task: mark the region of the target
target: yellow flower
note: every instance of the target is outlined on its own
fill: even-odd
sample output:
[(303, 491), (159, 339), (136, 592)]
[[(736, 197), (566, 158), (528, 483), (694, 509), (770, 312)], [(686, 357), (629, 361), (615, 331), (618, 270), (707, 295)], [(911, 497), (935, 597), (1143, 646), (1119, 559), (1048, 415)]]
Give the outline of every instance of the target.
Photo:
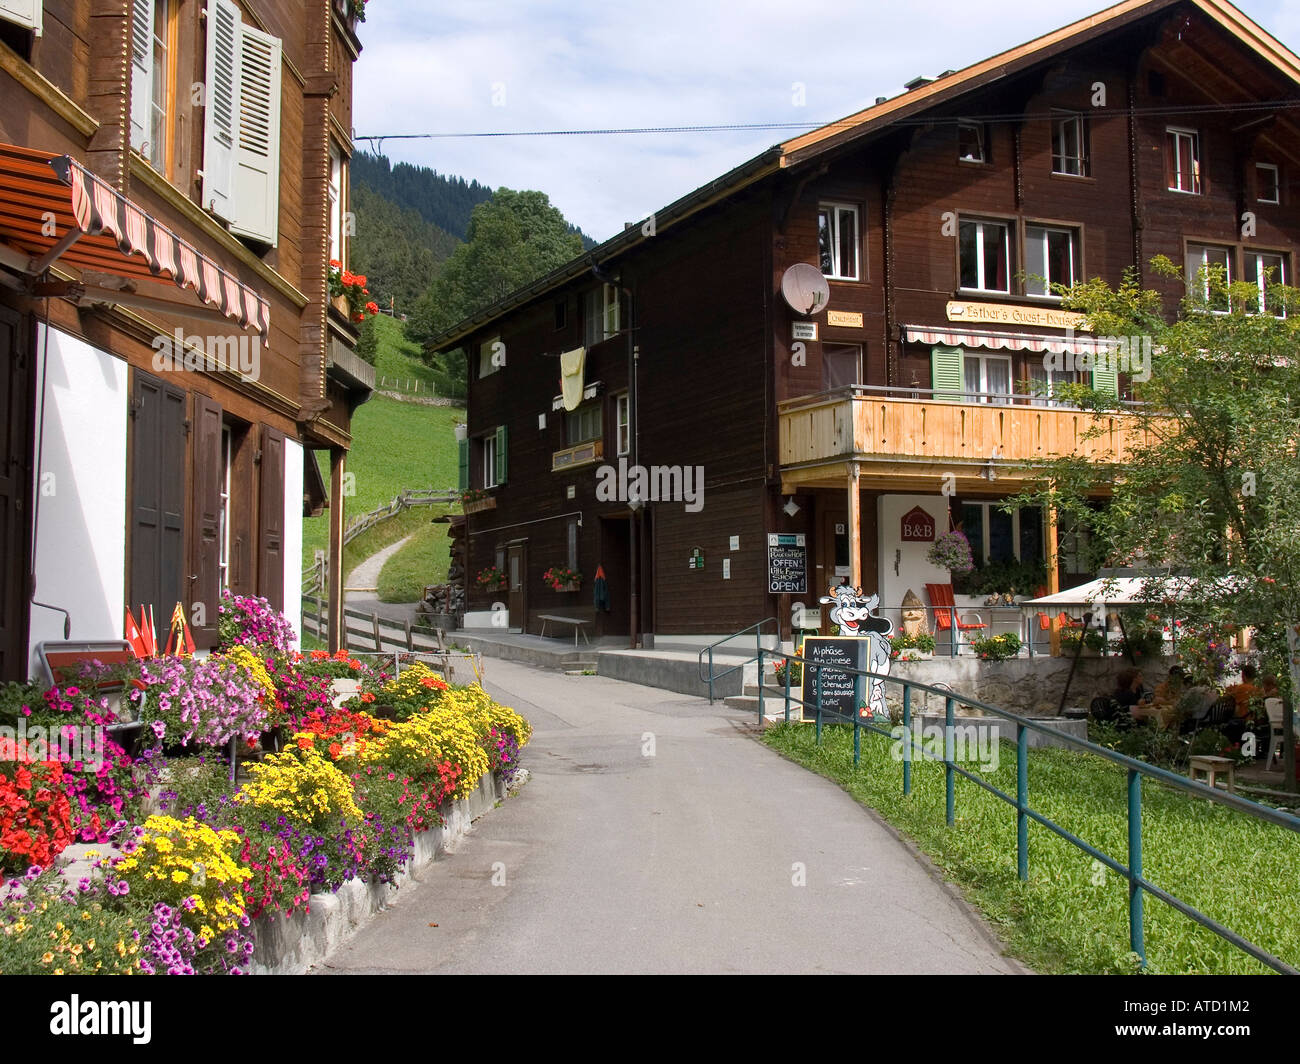
[(42, 964), (48, 965), (52, 963), (54, 959), (54, 955), (50, 952), (46, 952), (42, 958)]

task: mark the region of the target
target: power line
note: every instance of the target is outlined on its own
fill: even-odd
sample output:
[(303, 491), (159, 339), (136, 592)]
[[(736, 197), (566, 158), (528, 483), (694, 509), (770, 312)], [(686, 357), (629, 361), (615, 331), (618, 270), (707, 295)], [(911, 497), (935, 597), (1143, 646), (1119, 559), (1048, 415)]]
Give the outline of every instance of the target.
[[(857, 125), (856, 120), (842, 119), (831, 122), (786, 122), (573, 129), (404, 133), (380, 135), (357, 135), (352, 139), (381, 145), (384, 140), (451, 139), (633, 135), (773, 130), (846, 129)], [(1219, 104), (1172, 105), (1132, 109), (1134, 116), (1173, 117), (1206, 114), (1256, 113), (1300, 108), (1300, 99)], [(927, 116), (896, 119), (891, 124), (895, 126), (922, 126), (978, 122), (988, 124), (1019, 122), (1057, 121), (1062, 117), (1059, 110), (1043, 112)], [(1128, 109), (1095, 108), (1084, 113), (1123, 118), (1130, 113)]]

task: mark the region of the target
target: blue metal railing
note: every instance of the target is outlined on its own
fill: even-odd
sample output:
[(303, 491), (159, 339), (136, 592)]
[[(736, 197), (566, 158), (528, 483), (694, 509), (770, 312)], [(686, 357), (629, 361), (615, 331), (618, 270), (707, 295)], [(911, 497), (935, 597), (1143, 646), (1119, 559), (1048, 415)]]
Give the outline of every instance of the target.
[[(761, 643), (763, 626), (771, 624), (775, 627), (777, 623), (776, 617), (770, 617), (745, 628), (711, 644), (700, 651), (698, 657), (699, 676), (701, 681), (708, 684), (710, 705), (714, 700), (714, 681), (740, 670), (754, 661), (759, 661), (759, 682), (761, 691), (762, 676), (761, 657), (763, 650)], [(739, 664), (728, 667), (719, 672), (714, 669), (714, 652), (716, 648), (752, 632), (754, 633), (756, 656), (747, 658)], [(704, 656), (708, 654), (708, 673), (704, 673)]]
[[(1017, 827), (1017, 875), (1022, 882), (1028, 878), (1028, 823), (1037, 822), (1127, 880), (1130, 948), (1146, 967), (1143, 896), (1151, 894), (1273, 970), (1285, 974), (1300, 974), (1297, 969), (1150, 881), (1143, 875), (1141, 808), (1142, 779), (1146, 777), (1199, 798), (1206, 799), (1260, 820), (1300, 833), (1300, 818), (1190, 779), (1056, 729), (1048, 725), (938, 687), (838, 664), (830, 666), (799, 657), (778, 655), (806, 670), (812, 668), (816, 738), (819, 746), (824, 715), (832, 722), (849, 723), (840, 712), (823, 713), (822, 696), (824, 670), (882, 680), (902, 687), (902, 736), (892, 727), (885, 729), (872, 717), (853, 713), (854, 764), (860, 761), (860, 733), (862, 729), (902, 742), (903, 794), (912, 794), (911, 763), (916, 752), (924, 759), (943, 762), (945, 770), (945, 817), (949, 827), (955, 823), (955, 776), (964, 777), (1015, 808)], [(1124, 863), (1098, 849), (1031, 807), (1028, 792), (1028, 731), (1050, 734), (1054, 740), (1113, 762), (1127, 772), (1127, 806), (1128, 850)], [(958, 703), (1016, 724), (1017, 787), (1013, 797), (956, 762), (954, 708)], [(912, 740), (912, 691), (942, 696), (944, 703), (944, 752), (941, 758)], [(790, 721), (790, 671), (785, 669), (784, 719)], [(760, 726), (764, 719), (764, 696), (760, 683), (758, 709)], [(760, 680), (764, 655), (779, 656), (760, 648), (758, 655)], [(795, 701), (805, 709), (802, 693)]]

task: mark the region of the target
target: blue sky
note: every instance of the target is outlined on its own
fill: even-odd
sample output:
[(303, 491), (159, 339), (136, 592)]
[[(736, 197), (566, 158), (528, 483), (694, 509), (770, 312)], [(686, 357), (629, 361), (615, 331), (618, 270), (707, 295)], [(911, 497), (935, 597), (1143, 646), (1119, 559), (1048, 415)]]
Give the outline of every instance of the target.
[[(1031, 5), (1021, 0), (896, 0), (888, 3), (764, 0), (719, 4), (701, 0), (660, 0), (655, 4), (580, 1), (519, 3), (500, 0), (454, 5), (402, 0), (370, 0), (368, 21), (358, 28), (364, 49), (355, 69), (354, 122), (358, 135), (833, 121), (900, 90), (911, 77), (962, 67), (1103, 8), (1103, 0), (1067, 0)], [(571, 221), (601, 240), (797, 131), (752, 131), (575, 137), (479, 138), (386, 142), (382, 148), (391, 159), (409, 161), (497, 186), (541, 189)], [(1239, 8), (1293, 50), (1300, 50), (1300, 4), (1286, 0), (1241, 0)]]

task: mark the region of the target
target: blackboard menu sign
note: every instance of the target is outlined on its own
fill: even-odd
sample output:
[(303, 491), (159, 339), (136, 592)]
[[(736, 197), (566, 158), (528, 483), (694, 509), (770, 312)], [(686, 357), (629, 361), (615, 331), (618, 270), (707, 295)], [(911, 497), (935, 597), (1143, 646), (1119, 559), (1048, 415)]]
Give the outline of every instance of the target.
[(853, 637), (810, 637), (804, 640), (802, 656), (805, 660), (801, 693), (806, 720), (816, 716), (817, 674), (821, 673), (821, 702), (823, 719), (853, 720), (859, 706), (863, 703), (866, 678), (843, 670), (848, 669), (865, 670), (868, 666), (869, 639)]
[(807, 568), (807, 557), (805, 535), (768, 533), (769, 594), (807, 594), (806, 572)]

